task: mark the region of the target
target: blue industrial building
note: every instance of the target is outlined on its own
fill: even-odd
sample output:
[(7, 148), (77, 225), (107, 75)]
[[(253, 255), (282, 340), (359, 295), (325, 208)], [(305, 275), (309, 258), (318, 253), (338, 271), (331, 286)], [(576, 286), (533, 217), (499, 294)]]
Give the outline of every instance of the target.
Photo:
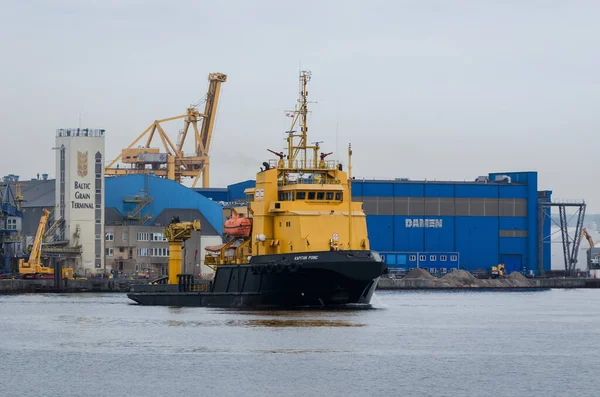
[[(354, 180), (352, 189), (354, 199), (363, 202), (371, 247), (383, 255), (389, 267), (404, 270), (418, 267), (427, 269), (432, 273), (444, 273), (457, 268), (473, 271), (480, 269), (487, 270), (500, 263), (504, 263), (509, 273), (515, 271), (537, 275), (541, 272), (550, 270), (550, 244), (542, 244), (544, 236), (550, 235), (550, 218), (539, 208), (538, 201), (550, 201), (551, 191), (537, 191), (537, 172), (512, 172), (508, 173), (493, 173), (469, 182), (413, 181), (404, 179), (380, 181), (376, 180)], [(244, 198), (243, 190), (254, 185), (252, 180), (227, 187), (227, 202)]]
[(129, 175), (115, 178), (107, 178), (105, 184), (105, 217), (107, 222), (129, 218), (138, 220), (138, 224), (147, 225), (156, 224), (158, 218), (163, 226), (168, 223), (172, 215), (180, 216), (181, 220), (193, 220), (191, 219), (184, 219), (183, 210), (198, 210), (193, 213), (201, 220), (204, 227), (210, 225), (218, 234), (222, 234), (223, 218), (222, 206), (215, 202), (172, 180), (152, 176), (136, 175)]
[(230, 185), (226, 188), (194, 188), (193, 190), (202, 195), (214, 201), (222, 203), (230, 203), (246, 199), (244, 192), (245, 189), (255, 187), (255, 180), (247, 180)]

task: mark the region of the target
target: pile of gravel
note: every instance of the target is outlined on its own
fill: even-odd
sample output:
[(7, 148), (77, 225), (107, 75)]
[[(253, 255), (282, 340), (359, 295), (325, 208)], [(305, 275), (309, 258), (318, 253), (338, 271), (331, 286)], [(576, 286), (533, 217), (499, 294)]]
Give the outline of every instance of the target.
[(405, 279), (420, 279), (431, 280), (435, 280), (435, 277), (425, 270), (420, 268), (414, 268), (408, 272), (404, 278)]
[(517, 281), (528, 281), (528, 280), (522, 273), (518, 272), (513, 272), (508, 276), (507, 276), (509, 279)]
[(463, 270), (456, 270), (447, 274), (441, 278), (442, 281), (456, 287), (469, 287), (471, 286), (476, 287), (478, 283), (478, 279), (474, 277), (471, 273)]

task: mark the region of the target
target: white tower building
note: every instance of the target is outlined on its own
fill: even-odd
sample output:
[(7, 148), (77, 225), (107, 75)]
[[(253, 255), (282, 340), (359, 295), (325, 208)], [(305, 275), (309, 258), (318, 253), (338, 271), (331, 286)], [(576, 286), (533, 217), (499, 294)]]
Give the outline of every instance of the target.
[(79, 274), (88, 274), (104, 271), (104, 155), (105, 142), (104, 137), (105, 129), (86, 129), (72, 128), (70, 129), (58, 129), (56, 135), (56, 160), (57, 174), (56, 181), (55, 220), (64, 219), (65, 225), (61, 240), (68, 240), (70, 246), (81, 246), (81, 263), (73, 265)]

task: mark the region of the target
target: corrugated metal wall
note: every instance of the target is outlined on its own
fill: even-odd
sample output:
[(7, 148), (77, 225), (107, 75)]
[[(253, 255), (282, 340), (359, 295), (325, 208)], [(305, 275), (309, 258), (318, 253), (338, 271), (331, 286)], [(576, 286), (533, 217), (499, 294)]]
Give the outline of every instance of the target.
[[(497, 174), (511, 176), (511, 182), (465, 183), (355, 180), (353, 184), (353, 196), (364, 203), (370, 240), (372, 249), (382, 252), (391, 266), (406, 268), (420, 266), (439, 270), (459, 267), (467, 270), (486, 269), (504, 262), (509, 271), (537, 272), (538, 235), (537, 230), (537, 174), (533, 172), (520, 173), (490, 174), (489, 178), (492, 182)], [(549, 258), (544, 258), (544, 269), (550, 269)], [(458, 263), (449, 261), (455, 255)]]

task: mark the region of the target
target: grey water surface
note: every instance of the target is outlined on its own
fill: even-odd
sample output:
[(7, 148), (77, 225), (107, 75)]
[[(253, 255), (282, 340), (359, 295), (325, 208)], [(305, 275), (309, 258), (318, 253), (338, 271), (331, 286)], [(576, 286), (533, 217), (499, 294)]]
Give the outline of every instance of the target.
[(281, 394), (297, 396), (599, 396), (600, 350), (598, 340), (600, 333), (600, 290), (547, 290), (524, 292), (443, 292), (436, 291), (376, 292), (371, 310), (305, 311), (242, 311), (202, 308), (143, 307), (130, 303), (125, 294), (36, 294), (0, 296), (0, 396), (129, 396), (261, 396)]

